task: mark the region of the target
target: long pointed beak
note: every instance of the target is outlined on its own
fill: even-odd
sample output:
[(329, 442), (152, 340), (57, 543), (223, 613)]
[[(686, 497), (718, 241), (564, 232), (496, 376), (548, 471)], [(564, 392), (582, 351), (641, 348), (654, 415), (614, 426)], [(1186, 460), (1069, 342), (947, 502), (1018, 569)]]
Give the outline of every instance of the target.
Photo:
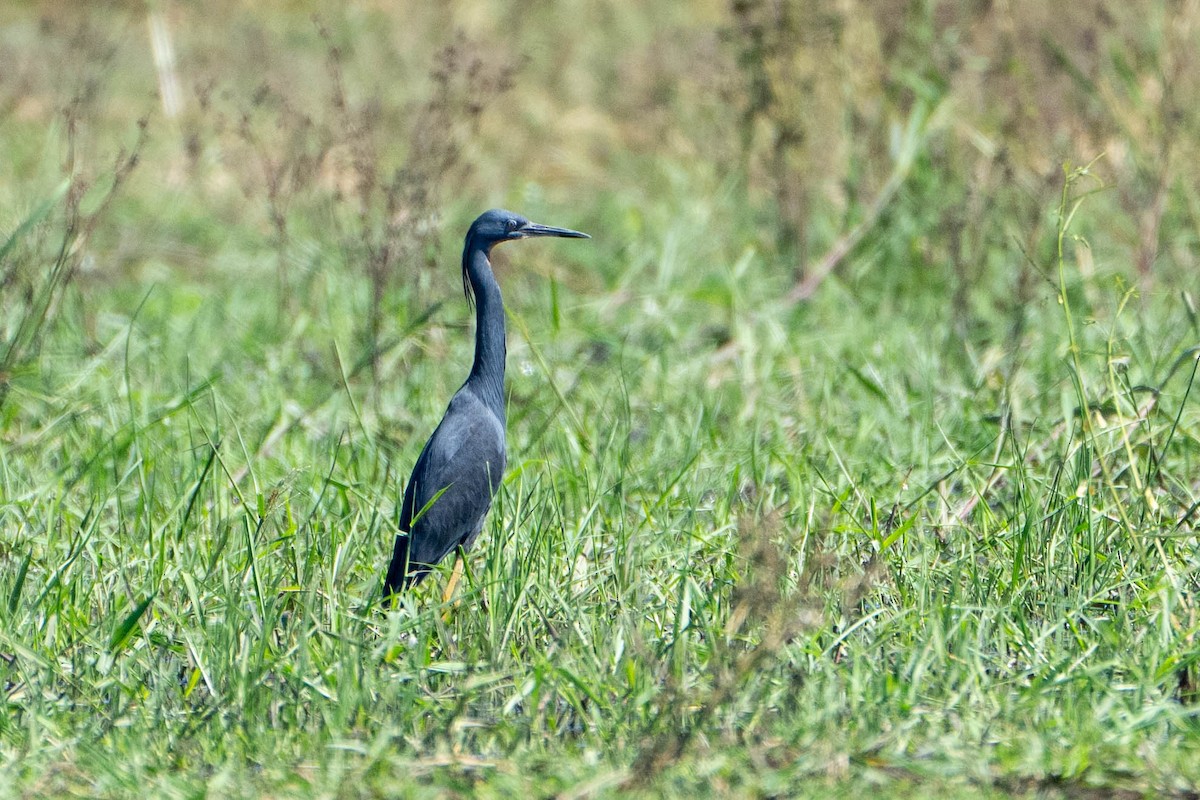
[(566, 238), (580, 238), (587, 239), (591, 237), (587, 234), (573, 230), (562, 228), (543, 225), (535, 223), (529, 223), (520, 229), (520, 233), (527, 237), (538, 236), (550, 236)]

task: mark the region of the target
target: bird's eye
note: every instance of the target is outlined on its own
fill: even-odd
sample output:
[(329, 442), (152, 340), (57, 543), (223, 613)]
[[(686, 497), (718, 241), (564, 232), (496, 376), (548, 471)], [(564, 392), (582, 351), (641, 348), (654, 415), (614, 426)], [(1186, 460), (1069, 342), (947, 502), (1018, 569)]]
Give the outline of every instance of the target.
[(508, 231), (515, 231), (519, 227), (516, 219), (511, 218), (506, 221), (506, 227)]

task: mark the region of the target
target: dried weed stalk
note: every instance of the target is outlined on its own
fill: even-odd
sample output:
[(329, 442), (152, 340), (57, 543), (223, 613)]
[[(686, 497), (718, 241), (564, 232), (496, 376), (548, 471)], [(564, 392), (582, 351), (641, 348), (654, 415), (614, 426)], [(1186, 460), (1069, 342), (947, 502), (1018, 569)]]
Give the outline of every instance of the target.
[[(370, 283), (370, 308), (363, 336), (372, 353), (378, 350), (388, 292), (402, 281), (417, 283), (421, 272), (436, 262), (445, 189), (470, 173), (465, 154), (486, 106), (510, 88), (513, 67), (460, 33), (435, 56), (428, 95), (406, 115), (397, 112), (395, 97), (378, 94), (357, 101), (346, 88), (344, 56), (329, 28), (318, 18), (313, 21), (325, 45), (328, 89), (317, 104), (310, 97), (294, 98), (268, 85), (259, 88), (237, 131), (258, 164), (261, 187), (255, 182), (246, 186), (247, 194), (263, 194), (277, 256), (282, 311), (288, 312), (295, 297), (289, 272), (291, 229), (302, 220), (314, 225), (336, 224), (346, 263), (360, 264)], [(403, 130), (395, 130), (395, 119), (406, 119)]]
[(116, 198), (139, 162), (147, 137), (148, 122), (145, 118), (139, 120), (137, 138), (130, 149), (121, 148), (107, 170), (90, 173), (79, 154), (78, 141), (85, 98), (78, 97), (64, 109), (67, 149), (64, 170), (68, 176), (59, 195), (43, 202), (0, 244), (0, 308), (6, 321), (0, 340), (0, 407), (7, 400), (13, 374), (36, 361), (45, 332), (56, 316), (63, 294), (74, 278), (80, 265), (88, 256), (88, 244), (97, 227), (108, 215)]

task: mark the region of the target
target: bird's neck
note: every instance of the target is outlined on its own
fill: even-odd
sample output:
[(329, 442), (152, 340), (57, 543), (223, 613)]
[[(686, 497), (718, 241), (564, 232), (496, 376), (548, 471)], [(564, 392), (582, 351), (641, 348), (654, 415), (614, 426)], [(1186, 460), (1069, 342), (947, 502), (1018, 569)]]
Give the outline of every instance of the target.
[(506, 351), (506, 337), (503, 302), (499, 286), (494, 276), (487, 252), (484, 248), (468, 245), (464, 257), (464, 267), (474, 293), (476, 308), (476, 343), (474, 361), (467, 383), (480, 398), (502, 421), (505, 417), (504, 400), (504, 382)]

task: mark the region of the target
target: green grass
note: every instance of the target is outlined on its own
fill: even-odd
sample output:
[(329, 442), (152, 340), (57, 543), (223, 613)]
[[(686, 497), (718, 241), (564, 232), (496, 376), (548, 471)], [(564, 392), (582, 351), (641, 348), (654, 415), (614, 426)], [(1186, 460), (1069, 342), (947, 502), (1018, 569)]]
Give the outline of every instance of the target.
[[(1186, 187), (1171, 190), (1158, 273), (1137, 274), (1118, 185), (1096, 193), (1105, 164), (1061, 173), (1048, 194), (998, 194), (972, 219), (972, 178), (943, 156), (954, 140), (948, 121), (935, 115), (899, 191), (811, 300), (790, 304), (796, 252), (775, 245), (775, 201), (723, 151), (737, 114), (701, 105), (703, 75), (616, 92), (612, 72), (631, 63), (668, 76), (678, 63), (652, 51), (665, 34), (684, 52), (722, 25), (724, 7), (634, 13), (575, 3), (580, 18), (612, 26), (567, 53), (546, 20), (519, 31), (529, 57), (509, 94), (492, 98), (465, 138), (475, 169), (449, 168), (422, 252), (407, 252), (379, 297), (363, 271), (365, 249), (395, 240), (377, 194), (365, 214), (314, 176), (288, 196), (285, 239), (228, 116), (247, 107), (264, 132), (300, 123), (271, 106), (248, 105), (253, 83), (226, 77), (209, 108), (172, 124), (157, 117), (127, 50), (111, 52), (99, 91), (121, 101), (82, 110), (79, 171), (95, 183), (76, 208), (59, 191), (67, 132), (9, 112), (0, 123), (21, 147), (0, 192), (0, 258), (4, 397), (0, 431), (0, 796), (310, 797), (565, 796), (1190, 797), (1200, 783), (1197, 506), (1200, 457), (1192, 221)], [(455, 600), (439, 602), (448, 566), (390, 612), (376, 605), (407, 472), (469, 366), (472, 336), (456, 268), (461, 231), (489, 203), (592, 233), (591, 243), (530, 243), (505, 251), (497, 269), (509, 308), (509, 471)], [(179, 43), (187, 68), (223, 75), (198, 53), (249, 64), (263, 35), (265, 80), (282, 85), (281, 61), (320, 81), (328, 51), (309, 21), (275, 8), (260, 21), (232, 13), (230, 43), (200, 21)], [(417, 72), (448, 28), (418, 14), (408, 28), (382, 13), (329, 20), (353, 103), (377, 90), (384, 120), (421, 101), (424, 84), (379, 89), (370, 67), (400, 41)], [(104, 205), (116, 150), (134, 147), (136, 117), (152, 112), (141, 163)], [(38, 43), (66, 48), (67, 20), (41, 30), (23, 20), (3, 40), (18, 54)], [(830, 242), (867, 213), (853, 202), (844, 215), (815, 211), (808, 240)], [(100, 41), (126, 41), (141, 12), (122, 23), (84, 17)], [(69, 82), (30, 60), (24, 73), (49, 98)], [(578, 111), (563, 131), (547, 121), (547, 98)], [(338, 118), (312, 100), (316, 141)], [(539, 141), (560, 142), (549, 163), (526, 166)], [(660, 103), (639, 130), (636, 121), (638, 92)], [(196, 164), (178, 162), (189, 134), (201, 143)], [(374, 164), (383, 175), (404, 157), (385, 149)], [(387, 313), (377, 338), (367, 321), (375, 303)], [(81, 269), (47, 283), (56, 262)]]

